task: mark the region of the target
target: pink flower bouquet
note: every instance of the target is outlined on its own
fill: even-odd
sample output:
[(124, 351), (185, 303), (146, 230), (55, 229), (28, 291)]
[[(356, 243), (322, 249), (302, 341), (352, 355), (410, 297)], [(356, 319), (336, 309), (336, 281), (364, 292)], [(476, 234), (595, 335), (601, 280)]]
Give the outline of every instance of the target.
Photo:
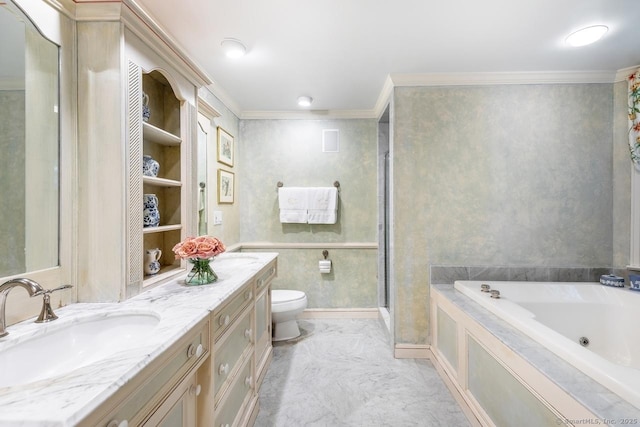
[(197, 237), (188, 237), (183, 241), (177, 244), (173, 248), (173, 252), (175, 253), (176, 259), (210, 259), (219, 254), (223, 253), (226, 249), (224, 244), (217, 238), (209, 236), (199, 236)]

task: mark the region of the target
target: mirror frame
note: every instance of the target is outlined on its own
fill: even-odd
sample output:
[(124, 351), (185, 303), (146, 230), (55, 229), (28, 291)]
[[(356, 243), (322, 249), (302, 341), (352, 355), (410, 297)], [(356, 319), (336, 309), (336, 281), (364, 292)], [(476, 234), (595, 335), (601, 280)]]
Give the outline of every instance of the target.
[[(72, 195), (76, 193), (75, 178), (77, 174), (77, 165), (75, 161), (77, 148), (76, 128), (77, 116), (77, 106), (75, 102), (77, 91), (74, 85), (76, 79), (75, 32), (76, 23), (71, 14), (56, 2), (25, 0), (9, 0), (24, 13), (43, 36), (58, 46), (59, 110), (58, 126), (59, 158), (59, 222), (58, 237), (59, 241), (58, 266), (0, 278), (0, 283), (18, 277), (27, 277), (38, 282), (45, 288), (53, 288), (65, 283), (75, 286), (70, 290), (51, 294), (51, 303), (54, 307), (76, 302), (77, 298), (77, 284), (76, 273), (73, 268), (76, 255), (74, 249), (77, 238), (75, 231), (76, 213)], [(29, 298), (26, 293), (15, 292), (6, 308), (6, 320), (9, 325), (36, 315), (42, 303), (40, 298)]]

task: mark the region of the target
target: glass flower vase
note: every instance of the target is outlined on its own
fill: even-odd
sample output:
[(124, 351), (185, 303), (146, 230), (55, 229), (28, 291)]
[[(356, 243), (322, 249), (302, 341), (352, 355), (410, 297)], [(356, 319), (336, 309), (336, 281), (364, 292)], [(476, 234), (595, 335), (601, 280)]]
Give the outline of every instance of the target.
[(209, 259), (189, 259), (189, 262), (193, 264), (192, 270), (188, 273), (186, 280), (187, 285), (195, 286), (213, 283), (219, 278), (212, 269), (210, 264), (211, 260)]

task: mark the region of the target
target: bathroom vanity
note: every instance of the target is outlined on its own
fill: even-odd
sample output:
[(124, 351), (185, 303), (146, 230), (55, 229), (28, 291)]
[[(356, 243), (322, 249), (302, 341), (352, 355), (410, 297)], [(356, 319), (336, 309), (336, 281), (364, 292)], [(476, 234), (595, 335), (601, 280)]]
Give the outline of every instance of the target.
[[(277, 273), (277, 253), (224, 253), (211, 264), (220, 278), (215, 284), (191, 287), (183, 285), (183, 277), (166, 283), (119, 304), (79, 303), (57, 310), (58, 320), (49, 324), (35, 324), (30, 320), (10, 327), (10, 335), (0, 342), (0, 355), (12, 347), (25, 346), (47, 334), (63, 334), (79, 325), (95, 323), (98, 329), (105, 320), (121, 317), (130, 323), (114, 337), (104, 336), (108, 344), (103, 354), (91, 355), (69, 367), (62, 367), (43, 373), (33, 381), (0, 388), (0, 426), (13, 426), (21, 424), (55, 426), (95, 426), (108, 427), (139, 426), (252, 425), (258, 410), (258, 391), (271, 358), (270, 283)], [(47, 371), (47, 363), (30, 367)], [(127, 331), (136, 336), (134, 340), (127, 340)], [(143, 326), (136, 318), (147, 318)]]
[[(52, 40), (52, 78), (61, 84), (41, 110), (58, 114), (59, 133), (46, 127), (46, 135), (61, 135), (49, 144), (59, 150), (56, 180), (60, 177), (60, 217), (53, 219), (52, 239), (61, 252), (48, 254), (54, 261), (41, 270), (27, 266), (10, 274), (22, 274), (39, 282), (47, 290), (69, 283), (73, 290), (53, 294), (51, 302), (59, 319), (51, 323), (33, 324), (42, 300), (17, 292), (8, 305), (9, 335), (0, 340), (0, 427), (21, 425), (58, 427), (69, 426), (140, 426), (251, 425), (258, 411), (258, 391), (271, 357), (271, 307), (270, 284), (277, 271), (275, 253), (224, 253), (211, 263), (219, 278), (215, 284), (191, 287), (183, 285), (189, 262), (175, 259), (171, 249), (178, 242), (197, 233), (196, 142), (198, 89), (211, 83), (206, 75), (134, 0), (94, 1), (15, 0), (1, 5), (33, 22), (34, 33), (42, 32), (34, 47)], [(144, 253), (150, 251), (159, 255), (159, 270), (151, 273), (144, 270)], [(143, 159), (146, 154), (156, 160), (160, 170), (155, 176), (144, 175)], [(145, 224), (144, 195), (154, 200), (153, 224)], [(24, 99), (46, 98), (37, 85), (26, 85)], [(35, 124), (30, 121), (27, 141), (42, 140)], [(44, 247), (44, 232), (34, 231), (33, 246)], [(24, 52), (41, 52), (29, 45)], [(31, 84), (31, 73), (24, 74)]]

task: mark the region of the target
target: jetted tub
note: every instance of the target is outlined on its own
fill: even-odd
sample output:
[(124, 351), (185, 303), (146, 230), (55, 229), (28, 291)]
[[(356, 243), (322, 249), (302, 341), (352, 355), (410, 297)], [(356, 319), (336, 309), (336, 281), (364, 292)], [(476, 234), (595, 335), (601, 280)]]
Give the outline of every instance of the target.
[[(541, 344), (629, 402), (640, 409), (640, 341), (636, 333), (640, 325), (640, 292), (632, 291), (627, 288), (616, 288), (604, 286), (598, 283), (572, 283), (477, 281), (455, 281), (455, 288)], [(481, 284), (488, 284), (492, 290), (499, 290), (500, 299), (491, 298), (489, 293), (481, 292)]]

